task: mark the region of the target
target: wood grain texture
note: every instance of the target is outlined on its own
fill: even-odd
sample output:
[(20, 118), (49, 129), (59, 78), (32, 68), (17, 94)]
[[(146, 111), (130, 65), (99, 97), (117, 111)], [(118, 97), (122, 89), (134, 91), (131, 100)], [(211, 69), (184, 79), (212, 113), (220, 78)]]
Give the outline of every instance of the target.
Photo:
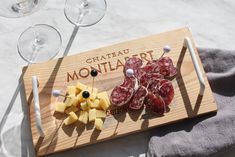
[[(33, 140), (34, 145), (38, 156), (42, 156), (72, 148), (74, 148), (114, 138), (166, 124), (175, 122), (184, 119), (193, 117), (217, 110), (215, 102), (203, 68), (198, 56), (199, 63), (202, 70), (206, 85), (204, 97), (198, 96), (199, 90), (199, 84), (196, 73), (193, 66), (189, 52), (182, 49), (183, 39), (187, 36), (192, 38), (190, 31), (186, 28), (176, 30), (156, 35), (149, 36), (144, 38), (125, 42), (89, 51), (39, 64), (35, 64), (23, 68), (23, 76), (25, 91), (30, 113), (30, 122)], [(178, 70), (177, 76), (173, 81), (175, 91), (175, 95), (173, 101), (170, 106), (170, 111), (161, 117), (154, 116), (143, 111), (132, 112), (130, 111), (108, 117), (105, 121), (105, 129), (101, 132), (93, 129), (91, 124), (85, 126), (77, 122), (75, 125), (67, 126), (62, 125), (65, 116), (54, 112), (54, 105), (55, 99), (51, 94), (52, 89), (64, 89), (66, 85), (76, 83), (76, 79), (85, 84), (91, 84), (92, 77), (81, 78), (87, 75), (87, 70), (81, 69), (85, 67), (88, 69), (92, 66), (100, 69), (102, 73), (98, 75), (95, 82), (95, 86), (101, 91), (105, 90), (110, 93), (115, 86), (120, 84), (123, 80), (122, 68), (120, 62), (124, 63), (125, 57), (129, 57), (133, 55), (137, 55), (145, 60), (150, 59), (152, 54), (152, 58), (158, 58), (162, 53), (162, 49), (165, 44), (171, 45), (172, 51), (166, 55), (171, 57)], [(36, 127), (33, 106), (33, 102), (31, 78), (35, 74), (39, 80), (39, 93), (43, 127), (46, 135), (43, 139), (39, 137)], [(68, 72), (71, 76), (74, 72), (78, 75), (74, 77), (74, 81), (67, 80)], [(105, 56), (102, 60), (100, 56)]]

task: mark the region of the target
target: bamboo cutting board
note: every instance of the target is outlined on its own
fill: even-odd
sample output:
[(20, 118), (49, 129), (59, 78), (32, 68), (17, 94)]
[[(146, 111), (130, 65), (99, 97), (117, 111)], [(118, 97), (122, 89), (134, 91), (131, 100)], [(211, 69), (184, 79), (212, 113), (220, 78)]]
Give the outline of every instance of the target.
[[(197, 58), (205, 80), (205, 92), (203, 97), (198, 96), (199, 90), (199, 85), (196, 73), (190, 56), (188, 50), (182, 49), (184, 37), (191, 37), (191, 32), (186, 28), (176, 30), (135, 40), (125, 42), (89, 51), (75, 55), (65, 57), (39, 64), (34, 64), (23, 68), (23, 78), (26, 96), (30, 113), (30, 121), (33, 143), (38, 156), (42, 156), (72, 148), (75, 148), (94, 143), (114, 138), (166, 124), (193, 117), (210, 112), (215, 112), (217, 108), (203, 68), (198, 56)], [(91, 125), (83, 126), (78, 121), (75, 125), (67, 126), (63, 125), (64, 116), (59, 115), (54, 112), (54, 106), (55, 98), (52, 97), (51, 93), (53, 89), (64, 89), (66, 85), (74, 84), (77, 81), (90, 85), (93, 79), (88, 75), (92, 66), (102, 72), (96, 77), (95, 86), (100, 91), (106, 91), (110, 94), (113, 88), (117, 85), (121, 84), (123, 80), (123, 65), (128, 57), (135, 56), (142, 58), (145, 63), (149, 60), (159, 58), (162, 53), (162, 48), (166, 45), (170, 45), (172, 49), (170, 53), (165, 55), (171, 57), (178, 70), (177, 76), (173, 81), (175, 91), (175, 95), (170, 107), (170, 111), (163, 116), (160, 117), (149, 114), (142, 110), (134, 112), (121, 108), (112, 110), (113, 116), (106, 117), (105, 124), (105, 128), (102, 132), (93, 129)], [(42, 125), (46, 135), (44, 138), (40, 138), (36, 129), (33, 103), (33, 99), (31, 78), (34, 74), (38, 77), (39, 85), (39, 93), (42, 121)]]

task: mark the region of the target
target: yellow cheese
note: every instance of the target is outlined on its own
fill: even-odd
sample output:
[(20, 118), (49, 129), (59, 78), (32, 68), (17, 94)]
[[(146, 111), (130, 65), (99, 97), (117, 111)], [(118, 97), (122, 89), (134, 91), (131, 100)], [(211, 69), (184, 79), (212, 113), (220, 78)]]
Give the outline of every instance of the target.
[(89, 110), (89, 106), (87, 102), (85, 101), (80, 103), (80, 108), (84, 111)]
[(93, 103), (90, 99), (87, 99), (86, 101), (89, 107), (91, 107)]
[(99, 104), (100, 102), (100, 100), (98, 99), (93, 100), (95, 101), (91, 101), (90, 107), (93, 108), (100, 109), (101, 108)]
[(74, 96), (73, 96), (66, 98), (65, 104), (66, 102), (67, 107), (70, 107), (72, 105), (77, 106), (79, 104), (78, 97)]
[(79, 116), (78, 119), (79, 121), (85, 124), (87, 124), (88, 120), (88, 112), (86, 111), (81, 111)]
[(73, 105), (72, 106), (66, 109), (65, 112), (67, 114), (69, 114), (71, 112), (77, 112), (78, 110), (78, 108)]
[(107, 110), (107, 109), (109, 106), (108, 101), (107, 103), (106, 99), (102, 98), (100, 100), (99, 106), (100, 105), (103, 110)]
[(55, 105), (55, 111), (62, 113), (64, 113), (65, 107), (66, 109), (66, 104), (62, 102), (57, 102)]
[(85, 97), (84, 99), (82, 95), (83, 91), (81, 91), (77, 96), (79, 102), (81, 102), (85, 101)]
[(110, 102), (108, 94), (105, 90), (104, 92), (101, 92), (97, 94), (97, 98), (101, 99), (102, 98), (106, 99), (106, 100), (109, 106), (110, 104)]
[(73, 96), (74, 96), (78, 93), (77, 92), (76, 86), (67, 86), (67, 89), (68, 95)]
[(71, 115), (72, 119), (77, 120), (78, 120), (78, 119), (77, 115), (73, 112), (70, 112), (69, 115), (70, 117)]
[(87, 86), (79, 82), (78, 81), (76, 86), (78, 91), (79, 92), (83, 91), (87, 89)]
[(106, 112), (102, 110), (96, 110), (96, 118), (106, 118)]
[(103, 123), (102, 119), (98, 118), (96, 118), (95, 121), (95, 128), (98, 130), (102, 130), (103, 128)]
[(92, 87), (88, 87), (87, 90), (89, 91), (90, 95), (90, 97), (88, 97), (92, 100), (95, 100), (96, 96), (97, 98), (98, 89), (97, 88), (93, 88), (93, 89), (92, 91)]
[(78, 119), (77, 115), (73, 112), (70, 112), (68, 117), (64, 120), (64, 124), (67, 125), (69, 125), (76, 122)]
[(95, 121), (96, 117), (96, 109), (94, 108), (95, 109), (90, 109), (89, 112), (89, 122)]

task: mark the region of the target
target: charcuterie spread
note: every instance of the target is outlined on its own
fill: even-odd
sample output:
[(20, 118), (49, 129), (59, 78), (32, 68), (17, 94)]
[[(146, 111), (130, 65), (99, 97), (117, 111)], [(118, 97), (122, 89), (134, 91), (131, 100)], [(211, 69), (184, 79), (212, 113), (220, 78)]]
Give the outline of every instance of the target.
[(163, 115), (167, 110), (168, 106), (171, 102), (174, 96), (174, 89), (171, 81), (170, 80), (176, 76), (177, 70), (172, 61), (170, 57), (162, 57), (159, 59), (149, 61), (144, 66), (142, 60), (136, 57), (134, 57), (127, 60), (125, 64), (123, 72), (125, 77), (124, 82), (120, 85), (116, 86), (112, 91), (110, 98), (113, 105), (118, 106), (128, 105), (132, 110), (138, 110), (145, 106), (149, 107), (154, 113)]
[[(25, 96), (29, 110), (29, 117), (32, 136), (32, 140), (37, 156), (42, 156), (99, 142), (108, 140), (157, 127), (171, 123), (205, 114), (211, 112), (215, 112), (217, 109), (210, 87), (195, 47), (192, 41), (191, 33), (187, 28), (183, 28), (169, 32), (120, 43), (61, 58), (38, 64), (32, 64), (23, 68), (22, 74), (25, 92)], [(196, 65), (195, 59), (199, 61)]]

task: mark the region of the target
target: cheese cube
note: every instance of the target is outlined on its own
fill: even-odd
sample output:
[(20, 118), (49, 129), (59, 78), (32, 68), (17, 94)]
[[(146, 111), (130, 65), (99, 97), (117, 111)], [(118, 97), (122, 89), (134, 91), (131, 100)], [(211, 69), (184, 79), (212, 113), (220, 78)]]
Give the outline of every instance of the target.
[(107, 103), (106, 99), (102, 98), (100, 100), (99, 106), (100, 105), (103, 110), (107, 110), (107, 109), (109, 106), (108, 101)]
[(77, 96), (79, 102), (82, 102), (86, 100), (85, 97), (84, 99), (82, 95), (83, 91), (81, 91)]
[(79, 121), (85, 124), (87, 124), (88, 120), (88, 112), (86, 111), (81, 111), (79, 116), (78, 119)]
[(65, 102), (68, 108), (69, 107), (72, 105), (77, 106), (79, 104), (78, 97), (74, 96), (70, 96), (72, 97), (67, 97)]
[(78, 108), (73, 105), (72, 106), (66, 109), (65, 112), (67, 114), (69, 114), (71, 112), (77, 112), (78, 110)]
[(93, 103), (90, 99), (87, 99), (86, 101), (89, 107), (91, 107)]
[(75, 96), (77, 94), (77, 90), (76, 86), (67, 86), (67, 89), (68, 95), (73, 96)]
[(77, 115), (73, 112), (70, 112), (69, 115), (70, 116), (75, 120), (79, 120), (78, 119)]
[(98, 130), (102, 130), (103, 128), (103, 123), (102, 119), (98, 118), (96, 118), (95, 121), (95, 128)]
[(89, 110), (89, 106), (87, 102), (85, 101), (80, 103), (80, 108), (84, 111)]
[(102, 110), (96, 110), (96, 118), (106, 118), (106, 112)]
[(62, 113), (64, 113), (65, 107), (66, 109), (66, 104), (62, 102), (57, 102), (55, 105), (55, 111)]
[(101, 99), (102, 98), (106, 99), (107, 102), (110, 106), (110, 102), (108, 94), (105, 90), (104, 92), (101, 92), (97, 94), (97, 98)]
[(76, 86), (78, 91), (79, 92), (83, 91), (87, 89), (87, 86), (79, 82), (78, 81)]
[(70, 112), (68, 117), (64, 120), (64, 124), (67, 125), (69, 125), (76, 122), (78, 119), (77, 115), (73, 112)]
[(89, 112), (89, 122), (95, 121), (96, 117), (96, 109), (90, 109)]
[(100, 102), (100, 100), (98, 99), (93, 100), (95, 101), (91, 101), (90, 107), (93, 108), (100, 109), (101, 108), (99, 104)]
[(87, 90), (89, 91), (90, 95), (90, 97), (88, 97), (92, 100), (95, 100), (96, 96), (97, 98), (98, 89), (97, 88), (93, 88), (93, 89), (92, 91), (92, 87), (88, 87)]

